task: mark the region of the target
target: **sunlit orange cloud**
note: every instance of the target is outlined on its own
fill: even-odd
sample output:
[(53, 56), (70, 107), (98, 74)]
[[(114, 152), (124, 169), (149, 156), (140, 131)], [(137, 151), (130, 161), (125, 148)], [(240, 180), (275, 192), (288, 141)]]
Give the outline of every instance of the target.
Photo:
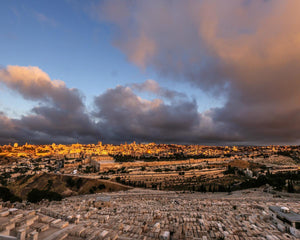
[(29, 66), (30, 67), (18, 66), (7, 66), (7, 68), (0, 70), (0, 76), (3, 82), (11, 87), (15, 87), (19, 89), (23, 92), (34, 95), (35, 94), (44, 94), (43, 91), (46, 91), (49, 87), (54, 88), (65, 87), (65, 82), (58, 80), (51, 81), (49, 75), (37, 67)]
[(159, 97), (168, 99), (181, 98), (186, 98), (187, 96), (187, 95), (181, 92), (175, 91), (176, 90), (171, 90), (161, 87), (157, 81), (150, 79), (149, 79), (142, 83), (137, 84), (139, 83), (132, 84), (130, 85), (132, 89), (137, 91), (140, 92), (144, 92), (151, 93)]
[(79, 92), (75, 89), (71, 89), (67, 88), (64, 82), (59, 80), (51, 80), (48, 74), (41, 70), (40, 68), (32, 66), (25, 67), (23, 66), (7, 66), (6, 68), (0, 69), (0, 82), (2, 82), (10, 88), (21, 94), (24, 98), (28, 99), (46, 101), (51, 101), (56, 104), (63, 108), (68, 109), (74, 109), (79, 108), (83, 106)]
[[(147, 64), (147, 60), (148, 58), (152, 58), (155, 53), (156, 49), (156, 47), (154, 41), (150, 38), (147, 37), (145, 33), (141, 33), (141, 36), (140, 36), (136, 39), (135, 46), (132, 50), (130, 49), (128, 49), (128, 51), (132, 51), (132, 55), (130, 56), (130, 60), (135, 63), (139, 66), (143, 68), (145, 68)], [(130, 47), (131, 49), (132, 45), (131, 45), (127, 47)]]

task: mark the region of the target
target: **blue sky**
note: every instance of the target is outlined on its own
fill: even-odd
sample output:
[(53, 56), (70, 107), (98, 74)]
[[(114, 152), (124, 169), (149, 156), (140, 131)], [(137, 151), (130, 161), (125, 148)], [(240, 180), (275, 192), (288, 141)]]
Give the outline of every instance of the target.
[[(96, 21), (88, 12), (89, 2), (71, 3), (67, 1), (2, 1), (0, 11), (0, 24), (2, 30), (0, 36), (1, 43), (0, 48), (0, 62), (2, 66), (12, 65), (25, 66), (37, 66), (49, 75), (53, 79), (63, 80), (69, 88), (77, 88), (85, 95), (87, 106), (91, 105), (94, 97), (102, 93), (107, 89), (120, 85), (143, 82), (148, 79), (153, 79), (163, 86), (187, 93), (190, 97), (198, 100), (198, 107), (200, 111), (206, 110), (212, 107), (222, 106), (225, 98), (219, 97), (211, 97), (200, 90), (182, 82), (174, 82), (167, 78), (160, 76), (150, 69), (140, 69), (128, 60), (127, 56), (113, 45), (112, 34), (112, 27), (106, 23)], [(17, 117), (29, 111), (34, 103), (23, 99), (2, 85), (0, 100), (0, 109), (9, 115)]]

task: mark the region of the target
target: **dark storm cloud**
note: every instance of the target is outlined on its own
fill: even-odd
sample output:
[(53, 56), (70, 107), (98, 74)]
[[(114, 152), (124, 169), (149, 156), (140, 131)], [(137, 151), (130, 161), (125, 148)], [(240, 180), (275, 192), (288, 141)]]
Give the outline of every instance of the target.
[(2, 112), (0, 112), (0, 144), (5, 144), (9, 142), (15, 142), (18, 137), (16, 133), (18, 132), (18, 130), (14, 123)]
[[(299, 143), (300, 137), (300, 72), (300, 52), (299, 37), (300, 17), (299, 12), (300, 4), (298, 0), (283, 1), (279, 0), (269, 1), (247, 1), (243, 0), (221, 1), (214, 0), (160, 1), (128, 1), (115, 0), (101, 2), (91, 10), (94, 17), (114, 24), (116, 34), (113, 43), (125, 53), (131, 61), (142, 68), (150, 68), (165, 76), (181, 81), (186, 81), (193, 85), (216, 94), (226, 93), (227, 101), (224, 107), (210, 110), (211, 127), (215, 130), (211, 136), (217, 138), (225, 132), (232, 131), (227, 140), (238, 138), (241, 142), (264, 143)], [(214, 135), (218, 130), (220, 134)]]
[(98, 110), (93, 114), (100, 119), (98, 124), (104, 139), (117, 142), (124, 141), (145, 141), (188, 143), (210, 142), (217, 140), (226, 140), (230, 138), (237, 140), (236, 136), (229, 136), (224, 133), (216, 134), (216, 126), (211, 129), (210, 113), (199, 114), (197, 110), (197, 105), (195, 101), (184, 98), (180, 98), (172, 99), (171, 104), (166, 104), (163, 100), (155, 99), (151, 101), (143, 99), (134, 94), (131, 88), (122, 86), (117, 86), (116, 88), (107, 90), (105, 93), (95, 98), (95, 104)]
[(83, 137), (91, 137), (91, 139), (95, 141), (99, 132), (95, 127), (93, 122), (90, 119), (88, 115), (83, 112), (79, 111), (67, 111), (57, 108), (49, 106), (40, 106), (32, 109), (32, 114), (27, 115), (22, 117), (19, 122), (23, 127), (32, 131), (42, 132), (48, 135), (57, 136), (63, 136), (72, 137), (79, 140)]
[(105, 129), (104, 136), (108, 139), (123, 141), (129, 139), (151, 140), (175, 138), (179, 134), (194, 127), (194, 126), (198, 124), (198, 116), (195, 102), (183, 102), (177, 105), (167, 105), (161, 100), (157, 99), (150, 101), (142, 99), (133, 93), (129, 87), (118, 86), (114, 89), (109, 89), (103, 94), (95, 98), (95, 104), (98, 108), (98, 111), (94, 115), (100, 118), (99, 129)]

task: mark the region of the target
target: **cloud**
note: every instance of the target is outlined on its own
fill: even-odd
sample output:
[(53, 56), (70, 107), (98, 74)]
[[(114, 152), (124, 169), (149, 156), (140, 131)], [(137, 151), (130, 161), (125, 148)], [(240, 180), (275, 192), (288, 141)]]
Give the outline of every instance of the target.
[(156, 99), (150, 101), (142, 99), (133, 93), (133, 91), (128, 87), (118, 86), (114, 89), (109, 89), (103, 94), (95, 98), (95, 104), (98, 108), (98, 111), (94, 114), (100, 119), (99, 126), (100, 128), (107, 131), (103, 132), (106, 139), (111, 139), (116, 141), (133, 140), (152, 141), (157, 140), (161, 141), (169, 139), (173, 141), (176, 137), (180, 136), (180, 133), (191, 129), (198, 124), (198, 116), (195, 102), (183, 102), (177, 105), (166, 105), (162, 100)]
[(1, 131), (0, 138), (0, 143), (7, 143), (15, 140), (14, 138), (15, 134), (17, 131), (15, 124), (12, 123), (11, 119), (7, 118), (3, 112), (0, 112), (0, 127)]
[(114, 36), (113, 43), (127, 55), (128, 59), (143, 69), (148, 68), (153, 69), (163, 76), (179, 81), (185, 81), (204, 90), (217, 94), (226, 92), (227, 100), (223, 108), (209, 110), (213, 128), (217, 129), (222, 126), (219, 135), (228, 130), (232, 131), (232, 137), (239, 135), (240, 141), (256, 143), (300, 143), (300, 130), (299, 126), (300, 118), (300, 37), (299, 33), (300, 19), (298, 12), (300, 5), (298, 0), (283, 1), (279, 0), (269, 1), (261, 0), (257, 1), (237, 0), (223, 2), (215, 0), (159, 1), (131, 1), (111, 0), (101, 2), (93, 8), (92, 13), (98, 20), (110, 22), (114, 29)]
[(77, 89), (71, 89), (66, 86), (64, 82), (57, 80), (51, 80), (47, 74), (37, 67), (9, 66), (0, 70), (0, 81), (8, 87), (18, 93), (26, 99), (36, 101), (40, 104), (35, 106), (28, 115), (23, 116), (19, 119), (10, 119), (2, 113), (0, 117), (2, 127), (0, 133), (1, 137), (0, 142), (6, 143), (12, 140), (24, 142), (28, 141), (38, 143), (50, 143), (54, 141), (64, 142), (87, 141), (96, 141), (99, 137), (99, 131), (87, 112), (80, 93)]
[(156, 81), (150, 79), (148, 80), (147, 80), (143, 83), (139, 83), (131, 84), (131, 88), (134, 90), (141, 92), (144, 92), (151, 93), (164, 98), (171, 99), (171, 100), (180, 97), (187, 97), (186, 94), (176, 91), (167, 89), (160, 86)]
[[(217, 134), (216, 126), (211, 127), (211, 119), (210, 112), (199, 114), (197, 110), (197, 103), (193, 100), (173, 98), (169, 104), (160, 99), (155, 99), (151, 101), (143, 99), (136, 95), (130, 87), (118, 86), (116, 88), (108, 90), (95, 98), (95, 105), (97, 110), (93, 115), (99, 119), (98, 125), (102, 133), (102, 137), (106, 140), (117, 142), (130, 141), (154, 142), (185, 143), (209, 143), (217, 139), (221, 141), (237, 139), (237, 137), (227, 136), (225, 132)], [(149, 81), (146, 82), (140, 86), (148, 86)], [(158, 89), (161, 89), (160, 86), (151, 81)]]
[(64, 82), (57, 80), (51, 80), (47, 73), (43, 72), (42, 70), (37, 67), (9, 66), (5, 68), (0, 69), (0, 82), (4, 83), (8, 87), (22, 95), (25, 99), (42, 101), (45, 102), (50, 102), (60, 108), (70, 110), (74, 110), (82, 108), (83, 106), (82, 100), (79, 91), (76, 89), (71, 89), (67, 88)]
[[(148, 80), (143, 83), (120, 86), (108, 90), (94, 99), (94, 106), (95, 110), (91, 113), (88, 112), (82, 100), (82, 96), (77, 89), (69, 89), (63, 81), (51, 80), (47, 74), (37, 67), (29, 67), (9, 66), (0, 70), (0, 82), (21, 95), (25, 98), (38, 102), (27, 115), (22, 115), (19, 119), (7, 117), (4, 113), (0, 111), (0, 144), (16, 142), (45, 143), (57, 142), (62, 143), (73, 143), (77, 141), (87, 143), (95, 142), (99, 140), (112, 143), (118, 143), (126, 141), (182, 143), (209, 143), (235, 141), (240, 139), (239, 134), (228, 129), (224, 130), (224, 124), (213, 120), (215, 112), (210, 110), (199, 114), (196, 100), (190, 100), (185, 94), (162, 87), (154, 80)], [(152, 100), (147, 100), (140, 97), (134, 91), (152, 93), (156, 98)]]

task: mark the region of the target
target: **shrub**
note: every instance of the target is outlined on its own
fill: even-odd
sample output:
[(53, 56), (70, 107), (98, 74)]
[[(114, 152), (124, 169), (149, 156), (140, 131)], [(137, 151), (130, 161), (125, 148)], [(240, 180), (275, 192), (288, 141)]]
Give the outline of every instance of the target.
[(0, 197), (4, 202), (8, 201), (12, 202), (16, 202), (16, 201), (20, 202), (22, 201), (21, 198), (18, 197), (11, 193), (9, 189), (5, 187), (0, 187)]
[(46, 190), (39, 190), (35, 188), (28, 193), (27, 199), (29, 202), (36, 203), (42, 200), (43, 199), (48, 199), (50, 201), (60, 201), (62, 200), (62, 196), (58, 193)]
[(91, 188), (89, 191), (91, 194), (96, 193), (94, 192), (98, 189), (94, 186), (92, 187)]
[(81, 186), (82, 186), (83, 182), (81, 178), (79, 178), (76, 183), (76, 186), (78, 190)]
[(99, 184), (98, 187), (99, 190), (105, 189), (107, 187), (103, 184)]
[(71, 188), (75, 186), (75, 182), (72, 177), (68, 177), (66, 181), (68, 187), (72, 187)]

